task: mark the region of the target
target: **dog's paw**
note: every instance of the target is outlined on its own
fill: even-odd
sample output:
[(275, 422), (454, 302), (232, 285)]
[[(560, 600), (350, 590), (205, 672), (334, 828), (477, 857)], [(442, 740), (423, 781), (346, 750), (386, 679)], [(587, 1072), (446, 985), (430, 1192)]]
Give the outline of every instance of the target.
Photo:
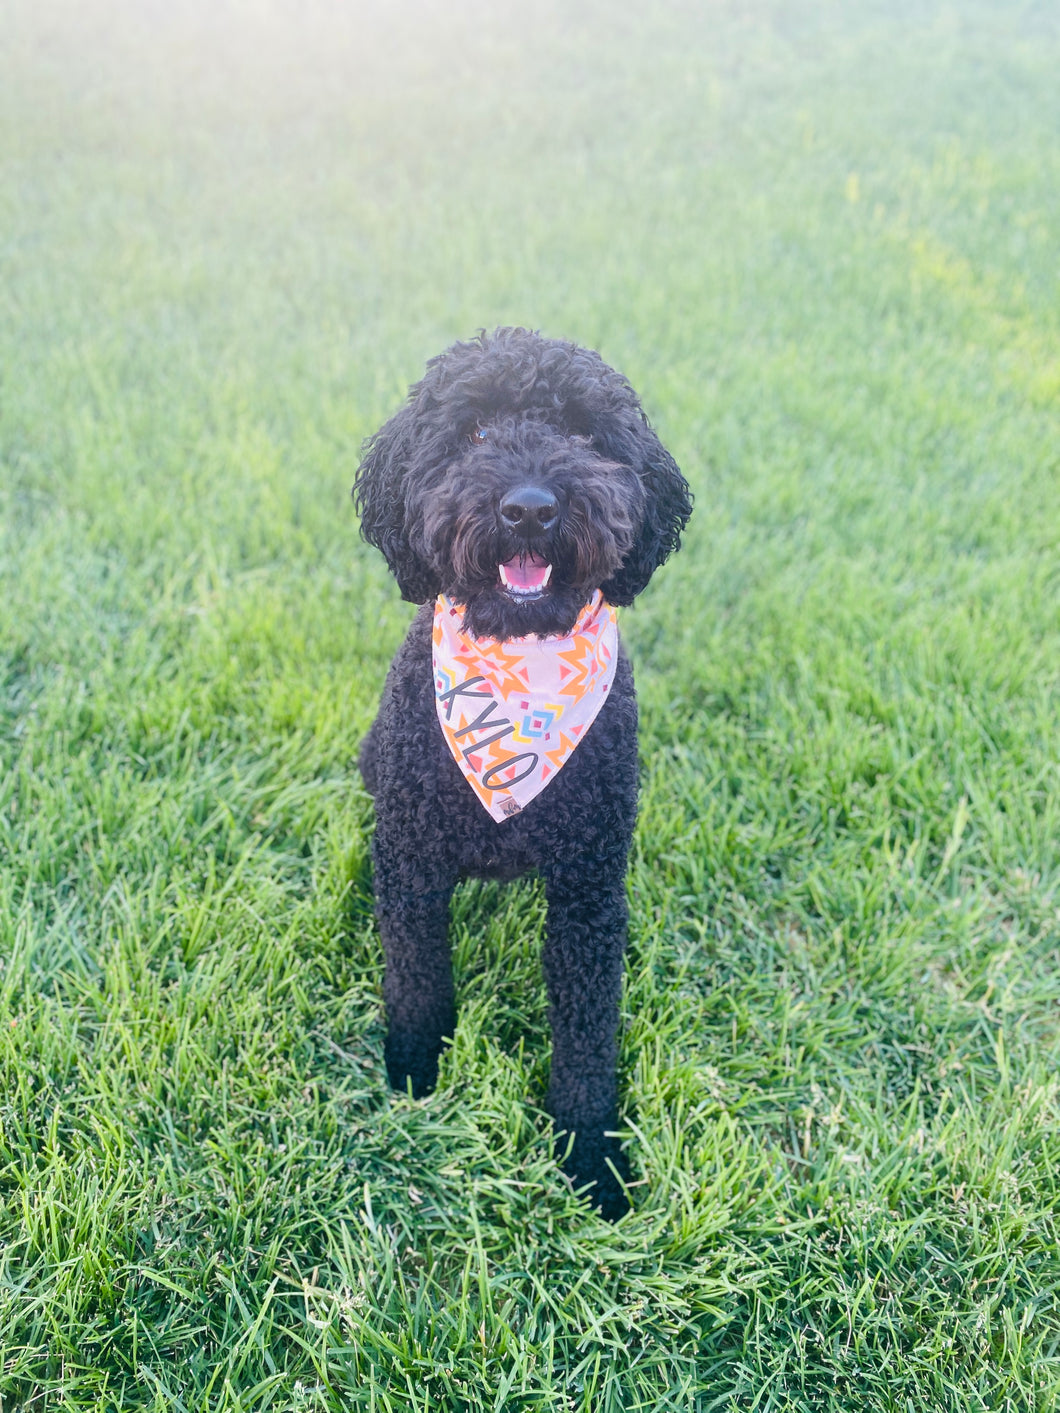
[(402, 1093), (411, 1093), (412, 1098), (420, 1099), (431, 1093), (437, 1085), (439, 1057), (442, 1045), (426, 1046), (418, 1039), (391, 1035), (386, 1039), (385, 1060), (388, 1078), (391, 1087)]
[(605, 1220), (613, 1222), (625, 1215), (632, 1207), (625, 1189), (608, 1168), (604, 1175), (597, 1180), (587, 1194), (590, 1204), (597, 1209)]
[(568, 1136), (562, 1133), (557, 1136), (557, 1156), (561, 1157), (563, 1169), (577, 1192), (582, 1190), (586, 1201), (608, 1221), (616, 1221), (632, 1208), (625, 1186), (631, 1177), (629, 1164), (616, 1139), (607, 1137), (593, 1141), (580, 1140), (576, 1137), (568, 1152)]

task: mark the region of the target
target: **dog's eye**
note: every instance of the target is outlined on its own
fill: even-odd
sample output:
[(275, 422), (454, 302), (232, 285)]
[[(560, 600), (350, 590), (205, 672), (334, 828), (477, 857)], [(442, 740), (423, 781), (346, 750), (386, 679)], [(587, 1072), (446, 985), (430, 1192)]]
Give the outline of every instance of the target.
[(471, 436), (471, 440), (474, 445), (481, 445), (486, 443), (488, 439), (486, 430), (480, 426), (476, 426), (472, 431)]

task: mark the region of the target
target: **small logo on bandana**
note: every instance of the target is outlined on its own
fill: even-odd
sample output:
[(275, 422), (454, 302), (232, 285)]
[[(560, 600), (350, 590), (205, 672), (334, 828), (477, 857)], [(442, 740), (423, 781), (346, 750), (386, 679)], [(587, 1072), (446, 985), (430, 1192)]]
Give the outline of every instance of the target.
[(463, 631), (463, 609), (443, 594), (438, 597), (434, 612), (433, 657), (438, 717), (450, 751), (481, 803), (497, 822), (520, 812), (559, 772), (593, 722), (610, 689), (617, 663), (618, 639), (616, 613), (598, 590), (579, 616), (570, 634), (561, 638), (528, 637), (506, 641), (474, 639)]

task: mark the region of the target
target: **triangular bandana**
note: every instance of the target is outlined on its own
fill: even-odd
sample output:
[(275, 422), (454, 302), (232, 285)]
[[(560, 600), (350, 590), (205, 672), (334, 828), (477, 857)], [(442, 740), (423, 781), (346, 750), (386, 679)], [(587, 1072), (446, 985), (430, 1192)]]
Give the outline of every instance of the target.
[(473, 638), (463, 631), (463, 608), (442, 594), (436, 601), (433, 631), (433, 661), (438, 717), (449, 749), (481, 803), (496, 822), (519, 813), (558, 774), (594, 720), (608, 694), (616, 671), (618, 651), (617, 614), (598, 590), (580, 614), (569, 635), (560, 638), (531, 636), (505, 641)]

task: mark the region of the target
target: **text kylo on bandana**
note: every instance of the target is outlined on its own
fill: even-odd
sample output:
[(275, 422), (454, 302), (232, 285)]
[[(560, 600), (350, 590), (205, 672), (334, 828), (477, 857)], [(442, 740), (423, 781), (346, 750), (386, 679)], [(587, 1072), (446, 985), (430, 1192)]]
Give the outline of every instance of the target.
[(618, 638), (616, 611), (597, 590), (568, 635), (560, 638), (530, 636), (506, 641), (474, 639), (463, 631), (463, 607), (439, 594), (434, 611), (433, 658), (438, 716), (449, 750), (480, 801), (496, 822), (519, 813), (559, 772), (591, 725), (608, 694), (617, 666)]

